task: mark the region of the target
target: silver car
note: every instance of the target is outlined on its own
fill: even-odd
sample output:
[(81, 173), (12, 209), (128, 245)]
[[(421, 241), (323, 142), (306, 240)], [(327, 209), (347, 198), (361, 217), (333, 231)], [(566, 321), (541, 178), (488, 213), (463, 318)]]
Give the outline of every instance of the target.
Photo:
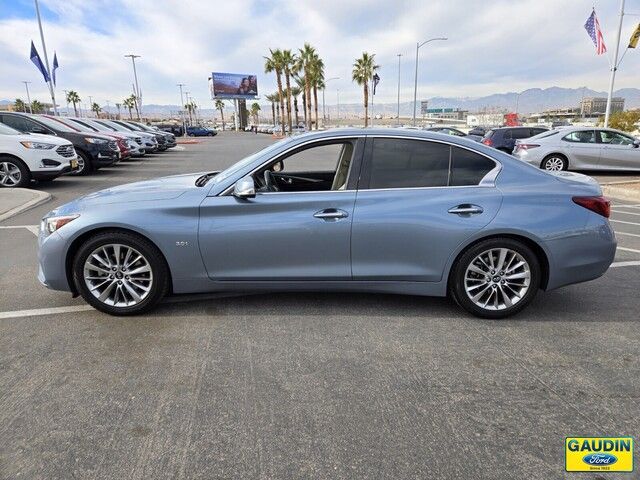
[(57, 208), (43, 218), (39, 238), (39, 279), (47, 287), (79, 294), (96, 309), (115, 315), (141, 313), (156, 305), (165, 294), (242, 291), (354, 291), (449, 296), (470, 313), (487, 318), (501, 318), (518, 312), (532, 300), (539, 289), (548, 290), (597, 278), (610, 267), (617, 243), (608, 221), (609, 205), (597, 183), (589, 177), (571, 172), (549, 173), (532, 167), (502, 152), (462, 138), (423, 131), (380, 129), (337, 129), (294, 136), (274, 144), (220, 172), (201, 172), (138, 182), (92, 193)]
[(517, 158), (537, 167), (550, 171), (577, 170), (640, 170), (640, 154), (639, 141), (626, 133), (612, 129), (580, 127), (572, 127), (549, 131), (527, 139), (517, 141), (513, 153)]

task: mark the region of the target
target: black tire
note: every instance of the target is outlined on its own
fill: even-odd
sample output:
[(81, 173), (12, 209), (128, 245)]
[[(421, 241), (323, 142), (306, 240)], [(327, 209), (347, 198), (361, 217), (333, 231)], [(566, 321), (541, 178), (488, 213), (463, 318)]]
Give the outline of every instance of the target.
[[(74, 256), (72, 266), (72, 274), (75, 287), (85, 301), (98, 310), (111, 315), (124, 316), (139, 314), (146, 312), (156, 306), (169, 290), (170, 280), (169, 270), (165, 260), (158, 248), (147, 239), (134, 233), (118, 231), (105, 231), (92, 236), (82, 244)], [(97, 248), (114, 243), (120, 244), (134, 249), (144, 256), (151, 269), (153, 280), (147, 296), (137, 304), (130, 306), (115, 306), (104, 303), (92, 294), (84, 279), (84, 266), (87, 259)]]
[(94, 169), (94, 168), (90, 155), (82, 151), (78, 150), (77, 152), (79, 157), (78, 160), (78, 166), (79, 166), (78, 170), (70, 172), (70, 174), (76, 176), (82, 176), (89, 175)]
[[(453, 266), (449, 279), (449, 293), (456, 303), (468, 312), (478, 317), (492, 319), (501, 319), (514, 315), (523, 309), (532, 301), (540, 287), (541, 279), (541, 270), (539, 260), (534, 252), (525, 244), (517, 240), (509, 238), (494, 238), (485, 240), (473, 245), (461, 254)], [(528, 288), (522, 297), (510, 306), (499, 309), (484, 308), (478, 305), (470, 298), (465, 285), (467, 269), (478, 256), (491, 249), (507, 249), (517, 253), (528, 264), (529, 272), (529, 281)], [(500, 271), (495, 276), (489, 275), (485, 283), (487, 288), (502, 291)], [(483, 289), (485, 285), (479, 285), (477, 292)], [(489, 295), (491, 290), (486, 290)]]
[[(28, 186), (31, 181), (31, 174), (29, 168), (21, 160), (8, 156), (0, 156), (0, 168), (5, 169), (5, 165), (8, 170), (6, 173), (12, 172), (11, 176), (5, 176), (4, 174), (0, 174), (0, 188), (23, 188)], [(15, 177), (18, 172), (15, 172), (16, 167), (19, 172), (19, 179), (18, 177), (17, 181)]]
[(568, 168), (568, 159), (564, 155), (558, 154), (551, 154), (546, 156), (541, 163), (540, 168), (544, 170), (551, 171), (566, 171)]

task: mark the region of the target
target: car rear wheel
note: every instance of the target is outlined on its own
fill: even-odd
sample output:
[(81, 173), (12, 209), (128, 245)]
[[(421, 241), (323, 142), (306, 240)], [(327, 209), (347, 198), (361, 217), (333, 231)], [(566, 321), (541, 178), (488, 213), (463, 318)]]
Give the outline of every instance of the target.
[(11, 157), (6, 157), (0, 156), (0, 187), (9, 188), (14, 188), (25, 187), (29, 184), (31, 179), (30, 172), (26, 165), (22, 162)]
[(548, 156), (542, 161), (541, 168), (548, 171), (562, 171), (567, 170), (568, 166), (568, 160), (562, 156), (555, 154), (553, 154)]
[(142, 313), (151, 309), (162, 299), (169, 289), (169, 274), (167, 265), (161, 253), (152, 243), (140, 236), (126, 232), (111, 231), (97, 234), (86, 241), (79, 249), (73, 260), (73, 280), (76, 288), (86, 302), (98, 310), (113, 315), (130, 315)]
[(459, 305), (472, 314), (483, 318), (498, 319), (510, 316), (522, 310), (533, 300), (539, 288), (541, 279), (541, 271), (538, 259), (530, 248), (517, 240), (506, 238), (496, 238), (480, 242), (463, 253), (454, 266), (450, 283), (450, 293)]

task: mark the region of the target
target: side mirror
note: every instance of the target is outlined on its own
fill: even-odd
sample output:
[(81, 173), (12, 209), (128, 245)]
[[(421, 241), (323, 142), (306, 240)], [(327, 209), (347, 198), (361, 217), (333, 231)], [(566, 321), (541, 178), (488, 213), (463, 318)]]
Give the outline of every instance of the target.
[(633, 148), (639, 148), (640, 146), (640, 140), (636, 140), (638, 139), (634, 140), (633, 144), (632, 145)]
[(233, 193), (234, 197), (241, 199), (254, 198), (256, 194), (254, 181), (251, 176), (247, 176), (242, 178), (235, 183)]

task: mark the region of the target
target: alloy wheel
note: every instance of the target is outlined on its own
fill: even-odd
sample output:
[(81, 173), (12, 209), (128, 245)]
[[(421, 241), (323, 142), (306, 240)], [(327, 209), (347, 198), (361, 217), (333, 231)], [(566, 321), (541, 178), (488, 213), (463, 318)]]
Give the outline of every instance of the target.
[(152, 270), (149, 262), (138, 250), (126, 245), (115, 243), (103, 245), (93, 250), (84, 263), (84, 281), (91, 294), (104, 304), (116, 307), (130, 307), (141, 303), (150, 293), (154, 279)]
[(531, 281), (531, 269), (529, 264), (521, 254), (508, 248), (497, 248), (483, 251), (471, 261), (465, 272), (464, 286), (467, 296), (477, 306), (486, 310), (504, 310), (511, 307), (520, 301), (528, 292)]
[(544, 161), (544, 169), (548, 171), (562, 171), (564, 168), (564, 161), (562, 158), (558, 157), (551, 157)]
[(8, 187), (13, 187), (19, 184), (22, 178), (22, 174), (18, 166), (11, 162), (3, 161), (5, 162), (0, 162), (0, 185)]

